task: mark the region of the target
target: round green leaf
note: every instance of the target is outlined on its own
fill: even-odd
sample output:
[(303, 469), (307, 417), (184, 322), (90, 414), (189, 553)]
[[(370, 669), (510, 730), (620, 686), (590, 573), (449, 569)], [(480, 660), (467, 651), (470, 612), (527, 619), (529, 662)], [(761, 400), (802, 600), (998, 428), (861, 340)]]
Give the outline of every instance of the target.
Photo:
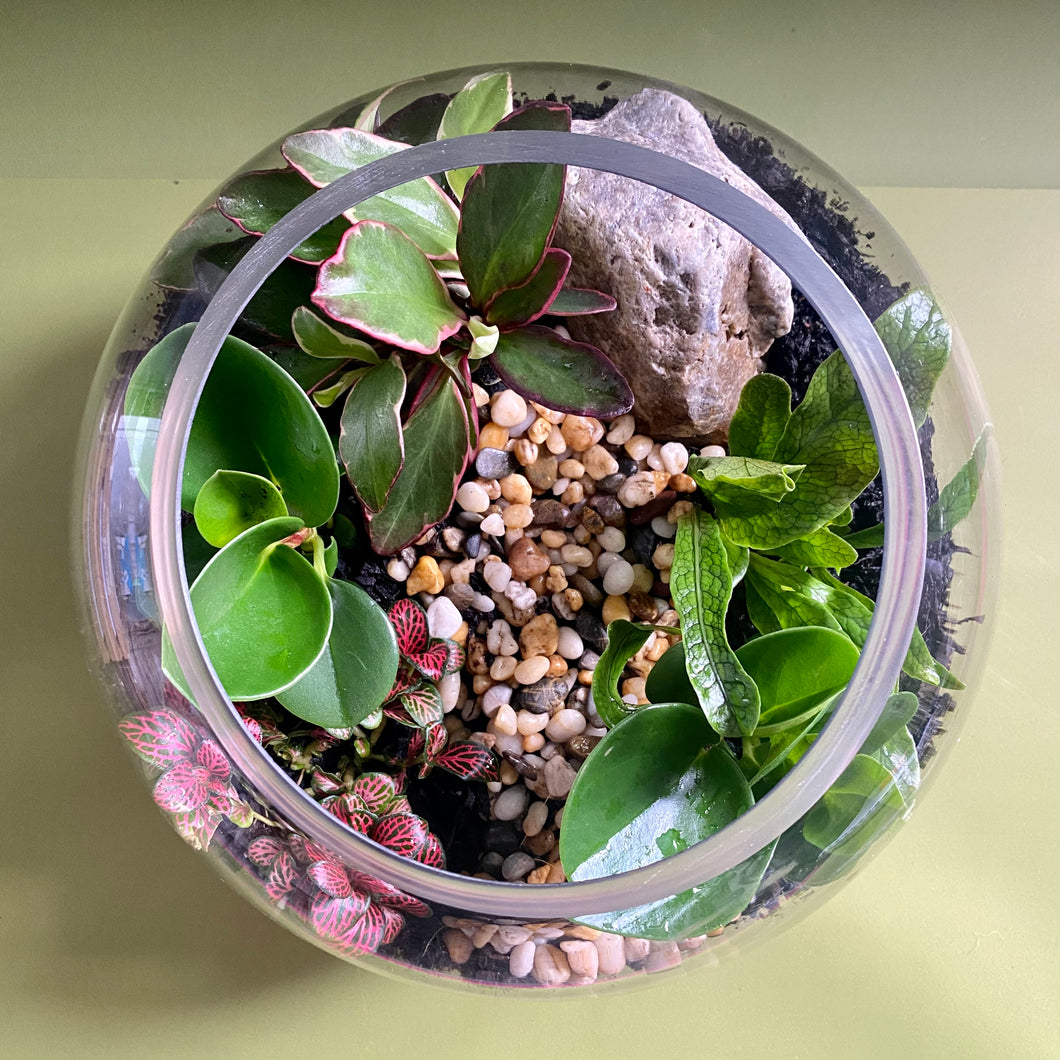
[[(594, 879), (648, 865), (703, 840), (735, 820), (754, 803), (752, 793), (726, 743), (705, 746), (716, 737), (699, 708), (685, 703), (644, 707), (611, 730), (581, 767), (566, 803), (560, 840), (561, 861), (571, 880)], [(733, 869), (684, 893), (631, 909), (583, 917), (579, 920), (611, 932), (655, 939), (677, 939), (717, 928), (741, 913), (752, 900), (772, 852), (772, 845)]]
[(825, 701), (847, 685), (859, 658), (858, 648), (841, 633), (824, 627), (804, 626), (781, 630), (749, 641), (736, 651), (737, 658), (758, 687), (762, 707), (756, 734), (763, 735), (806, 723)]
[[(308, 560), (282, 541), (304, 527), (300, 519), (284, 516), (258, 524), (237, 537), (213, 557), (191, 587), (192, 607), (208, 654), (225, 690), (233, 700), (252, 700), (270, 697), (292, 685), (317, 661), (328, 640), (332, 624), (332, 603), (327, 587)], [(164, 643), (163, 670), (179, 685), (184, 686), (170, 645)]]
[(277, 694), (277, 698), (289, 711), (305, 721), (327, 728), (348, 728), (360, 723), (382, 704), (396, 679), (399, 657), (394, 629), (383, 610), (356, 584), (330, 579), (327, 586), (332, 603), (334, 620), (326, 648), (312, 668), (291, 687)]
[(272, 482), (258, 475), (235, 471), (218, 470), (206, 481), (195, 500), (194, 519), (199, 532), (208, 543), (220, 549), (244, 531), (265, 520), (286, 516), (288, 512), (282, 497)]

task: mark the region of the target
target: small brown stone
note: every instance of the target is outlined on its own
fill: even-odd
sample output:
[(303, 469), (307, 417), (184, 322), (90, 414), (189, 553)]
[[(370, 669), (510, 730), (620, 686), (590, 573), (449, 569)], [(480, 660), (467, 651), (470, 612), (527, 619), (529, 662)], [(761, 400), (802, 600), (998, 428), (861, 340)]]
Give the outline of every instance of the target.
[(560, 527), (565, 524), (570, 515), (569, 507), (554, 499), (549, 498), (534, 501), (532, 506), (534, 512), (533, 525), (547, 527)]
[(422, 592), (426, 592), (433, 595), (441, 592), (444, 587), (445, 580), (436, 560), (430, 556), (421, 556), (406, 583), (406, 590), (410, 597)]
[(651, 622), (655, 620), (657, 612), (657, 606), (653, 597), (647, 593), (634, 591), (629, 594), (628, 599), (629, 609), (636, 618), (642, 621)]
[(603, 532), (606, 526), (606, 524), (598, 511), (588, 505), (582, 510), (581, 521), (581, 525), (591, 534), (595, 536)]
[(626, 526), (627, 516), (626, 511), (622, 506), (617, 497), (609, 493), (597, 493), (589, 500), (588, 505), (599, 514), (606, 525), (622, 528)]
[(474, 948), (473, 942), (463, 930), (449, 927), (443, 934), (443, 942), (453, 963), (460, 965), (468, 960)]
[(571, 755), (580, 759), (585, 759), (600, 741), (600, 737), (594, 736), (588, 736), (584, 734), (577, 734), (566, 741), (565, 746), (566, 752)]
[(549, 829), (525, 838), (523, 844), (528, 852), (538, 857), (542, 857), (548, 854), (556, 845), (556, 836), (553, 830)]
[(635, 525), (642, 525), (661, 515), (665, 515), (677, 500), (677, 494), (671, 490), (664, 490), (652, 499), (631, 511), (629, 517), (631, 522)]
[(524, 474), (534, 489), (539, 492), (549, 489), (556, 483), (558, 464), (555, 455), (549, 454), (542, 454), (535, 463), (527, 466), (524, 470)]
[(545, 574), (548, 570), (550, 565), (548, 556), (542, 552), (535, 542), (531, 538), (522, 537), (512, 543), (508, 551), (508, 563), (512, 570), (512, 576), (517, 580), (524, 582), (540, 574)]
[(483, 675), (488, 674), (490, 665), (488, 655), (486, 642), (483, 638), (476, 636), (469, 636), (466, 650), (467, 654), (466, 668), (472, 675)]
[(525, 881), (530, 884), (543, 884), (547, 882), (550, 869), (549, 865), (541, 865), (530, 872)]
[(558, 644), (558, 626), (554, 616), (546, 612), (535, 616), (520, 631), (519, 639), (520, 649), (524, 659), (528, 659), (534, 656), (551, 656), (556, 652)]

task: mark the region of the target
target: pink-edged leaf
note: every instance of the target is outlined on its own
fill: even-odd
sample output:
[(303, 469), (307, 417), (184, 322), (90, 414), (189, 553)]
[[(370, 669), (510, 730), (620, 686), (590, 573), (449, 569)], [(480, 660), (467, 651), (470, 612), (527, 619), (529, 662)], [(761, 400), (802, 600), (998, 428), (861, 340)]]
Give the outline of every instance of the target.
[(247, 848), (247, 855), (251, 862), (260, 868), (267, 868), (280, 856), (288, 853), (288, 845), (284, 840), (276, 836), (262, 836), (252, 841)]
[(119, 723), (119, 729), (137, 754), (153, 765), (166, 769), (180, 762), (191, 758), (200, 739), (188, 723), (170, 711), (158, 710), (125, 717)]
[(441, 754), (434, 759), (435, 765), (444, 769), (463, 779), (474, 779), (488, 781), (497, 780), (496, 761), (493, 752), (477, 743), (461, 741), (452, 744)]
[(367, 812), (378, 815), (386, 812), (400, 793), (399, 787), (393, 776), (375, 771), (359, 776), (353, 785), (352, 794), (359, 798)]
[(452, 507), (457, 487), (468, 461), (468, 419), (462, 395), (447, 375), (408, 419), (403, 427), (406, 452), (416, 454), (416, 459), (407, 460), (394, 482), (385, 504), (380, 511), (368, 516), (368, 527), (373, 549), (380, 554), (392, 554), (419, 538), (425, 531), (443, 520)]
[(371, 839), (383, 846), (406, 857), (414, 858), (425, 843), (430, 832), (426, 822), (416, 814), (401, 813), (403, 814), (390, 814), (376, 821), (368, 833)]
[(348, 898), (353, 892), (349, 877), (345, 869), (335, 861), (329, 860), (323, 860), (314, 863), (309, 867), (308, 874), (310, 878), (317, 887), (332, 897), (337, 898)]
[(186, 762), (178, 762), (158, 779), (154, 788), (154, 798), (157, 805), (164, 810), (173, 813), (194, 811), (205, 806), (209, 793), (207, 785), (209, 775), (203, 767)]
[(424, 757), (428, 760), (432, 760), (445, 748), (449, 735), (443, 724), (435, 724), (425, 730), (425, 746), (423, 751)]
[(268, 897), (275, 903), (281, 902), (288, 897), (297, 886), (299, 874), (298, 866), (293, 856), (284, 850), (275, 860), (270, 867), (265, 884), (265, 890)]
[(213, 740), (207, 739), (202, 742), (196, 754), (197, 762), (208, 771), (211, 777), (220, 780), (227, 780), (231, 772), (230, 762), (221, 749)]
[(325, 798), (321, 804), (323, 808), (355, 831), (366, 833), (375, 819), (375, 815), (365, 810), (361, 801), (354, 796), (347, 794)]
[(557, 411), (608, 418), (627, 412), (633, 405), (633, 393), (620, 371), (606, 355), (594, 346), (565, 339), (549, 327), (530, 325), (501, 332), (491, 363), (503, 382), (523, 396)]
[(310, 913), (310, 922), (313, 928), (322, 938), (344, 943), (370, 905), (369, 898), (354, 890), (349, 897), (335, 898), (325, 893), (317, 894), (312, 903)]
[(429, 639), (426, 611), (412, 599), (404, 598), (397, 601), (388, 612), (388, 617), (396, 632), (399, 650), (402, 655), (418, 652), (427, 647)]
[(347, 952), (353, 954), (373, 954), (379, 948), (388, 929), (388, 923), (382, 909), (370, 903), (364, 913), (343, 936), (340, 941)]
[(404, 927), (404, 920), (401, 914), (392, 909), (384, 908), (379, 909), (384, 919), (384, 928), (381, 940), (381, 945), (386, 945), (394, 941), (398, 936)]
[(386, 697), (386, 701), (394, 700), (402, 693), (414, 687), (421, 679), (419, 673), (402, 661), (399, 667), (395, 683)]
[(479, 419), (478, 410), (475, 400), (469, 358), (465, 355), (459, 359), (459, 370), (465, 384), (462, 394), (468, 423), (469, 445), (472, 450), (476, 450), (479, 445)]
[(441, 843), (437, 836), (432, 833), (415, 859), (426, 865), (441, 869), (445, 868), (445, 856)]
[(207, 851), (211, 841), (218, 827), (223, 819), (221, 815), (212, 813), (203, 808), (186, 813), (177, 813), (172, 818), (173, 825), (182, 838), (196, 850)]
[(616, 300), (610, 295), (592, 289), (568, 287), (558, 293), (548, 308), (548, 315), (568, 316), (586, 315), (614, 310), (617, 305)]
[(443, 716), (443, 705), (440, 692), (434, 684), (425, 683), (399, 697), (400, 702), (414, 723), (422, 728), (440, 722)]
[(385, 716), (392, 719), (403, 725), (410, 727), (417, 727), (415, 722), (404, 708), (400, 704), (400, 702), (386, 704), (382, 709)]
[(405, 654), (405, 659), (425, 677), (432, 681), (440, 679), (446, 671), (446, 667), (450, 661), (449, 641), (437, 639), (433, 639), (425, 649)]
[(523, 284), (497, 292), (484, 309), (484, 318), (487, 323), (502, 326), (509, 326), (530, 323), (546, 313), (562, 287), (570, 268), (572, 259), (569, 253), (558, 248), (549, 248), (537, 268)]
[(447, 654), (442, 673), (443, 676), (458, 672), (463, 669), (466, 658), (466, 653), (464, 647), (452, 640), (444, 640)]
[(316, 795), (327, 796), (336, 795), (344, 792), (344, 784), (339, 776), (320, 769), (314, 769), (310, 776), (310, 783), (311, 789)]
[(345, 232), (336, 254), (323, 262), (317, 274), (317, 285), (312, 294), (312, 302), (332, 318), (383, 342), (417, 353), (426, 354), (437, 352), (442, 342), (458, 332), (465, 323), (464, 313), (453, 301), (446, 286), (427, 257), (405, 233), (393, 225), (365, 219)]

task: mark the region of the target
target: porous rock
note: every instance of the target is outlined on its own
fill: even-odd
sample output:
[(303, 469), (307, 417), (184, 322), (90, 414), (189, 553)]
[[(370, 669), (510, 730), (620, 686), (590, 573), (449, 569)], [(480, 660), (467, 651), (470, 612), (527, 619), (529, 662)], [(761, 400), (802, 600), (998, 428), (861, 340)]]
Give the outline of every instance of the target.
[[(762, 368), (762, 357), (774, 339), (790, 330), (793, 313), (790, 282), (777, 266), (738, 233), (699, 208), (642, 183), (599, 171), (570, 167), (555, 242), (574, 257), (568, 282), (613, 294), (619, 306), (612, 312), (570, 318), (566, 322), (574, 338), (597, 345), (620, 366), (635, 393), (638, 425), (654, 437), (723, 441), (744, 383)], [(788, 215), (717, 149), (705, 119), (688, 100), (663, 90), (646, 89), (620, 103), (598, 121), (573, 121), (573, 131), (635, 143), (689, 162), (742, 190), (795, 228)]]

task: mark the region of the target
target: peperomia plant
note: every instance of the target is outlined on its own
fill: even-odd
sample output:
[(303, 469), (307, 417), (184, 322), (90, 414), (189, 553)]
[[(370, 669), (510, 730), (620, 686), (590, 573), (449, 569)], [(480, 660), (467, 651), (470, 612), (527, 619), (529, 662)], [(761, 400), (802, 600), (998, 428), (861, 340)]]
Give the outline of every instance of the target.
[[(691, 459), (688, 471), (700, 488), (700, 505), (679, 519), (670, 584), (682, 638), (661, 657), (645, 684), (646, 708), (625, 702), (617, 691), (623, 668), (654, 632), (678, 632), (621, 620), (610, 624), (608, 645), (594, 673), (593, 694), (598, 713), (611, 730), (579, 773), (568, 800), (560, 839), (563, 863), (571, 879), (585, 879), (638, 867), (690, 846), (728, 824), (793, 768), (825, 723), (853, 673), (872, 618), (873, 603), (833, 574), (858, 558), (857, 548), (879, 543), (878, 531), (849, 534), (851, 506), (878, 472), (878, 459), (867, 413), (847, 364), (838, 351), (818, 368), (800, 405), (792, 411), (790, 387), (776, 376), (759, 375), (746, 384), (731, 426), (728, 456)], [(843, 775), (802, 824), (798, 840), (846, 865), (905, 810), (920, 778), (916, 749), (907, 726), (919, 702), (912, 692), (895, 689), (870, 737)], [(751, 902), (772, 853), (770, 847), (705, 887), (637, 909), (590, 918), (598, 928), (670, 939), (722, 926)], [(923, 424), (934, 386), (950, 355), (950, 329), (927, 294), (915, 290), (888, 309), (875, 325), (902, 379), (917, 426)], [(970, 509), (977, 484), (974, 455), (932, 507), (931, 522), (949, 528)], [(950, 690), (962, 686), (930, 653), (920, 633), (915, 632), (902, 669), (907, 678)], [(737, 586), (758, 635), (734, 650), (729, 641), (726, 619)]]

